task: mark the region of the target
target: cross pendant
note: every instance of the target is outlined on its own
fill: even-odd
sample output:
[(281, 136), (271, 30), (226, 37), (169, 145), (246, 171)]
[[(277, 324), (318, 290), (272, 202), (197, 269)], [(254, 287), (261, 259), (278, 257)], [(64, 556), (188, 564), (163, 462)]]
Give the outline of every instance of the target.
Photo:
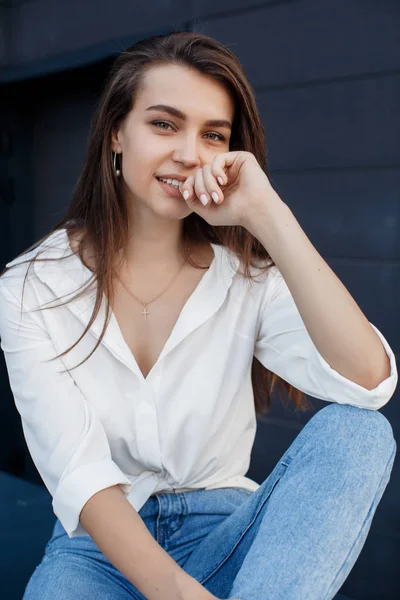
[(147, 310), (146, 305), (144, 305), (144, 309), (141, 314), (145, 316), (145, 322), (147, 322), (147, 315), (150, 314)]

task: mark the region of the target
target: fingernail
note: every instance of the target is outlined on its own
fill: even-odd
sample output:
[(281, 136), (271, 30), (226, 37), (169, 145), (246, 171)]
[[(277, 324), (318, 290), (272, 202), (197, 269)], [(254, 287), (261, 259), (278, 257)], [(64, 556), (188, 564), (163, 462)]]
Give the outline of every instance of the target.
[(218, 203), (219, 198), (217, 193), (215, 192), (213, 192), (212, 195), (213, 200), (217, 203)]
[(201, 194), (200, 199), (200, 200), (204, 206), (207, 204), (208, 200), (207, 196), (205, 195), (207, 194)]
[(221, 184), (219, 185), (223, 185), (224, 181), (222, 177), (221, 176), (217, 176), (219, 177), (217, 178), (219, 183)]
[(187, 200), (189, 196), (189, 192), (188, 190), (184, 190), (183, 192), (183, 196), (185, 200)]

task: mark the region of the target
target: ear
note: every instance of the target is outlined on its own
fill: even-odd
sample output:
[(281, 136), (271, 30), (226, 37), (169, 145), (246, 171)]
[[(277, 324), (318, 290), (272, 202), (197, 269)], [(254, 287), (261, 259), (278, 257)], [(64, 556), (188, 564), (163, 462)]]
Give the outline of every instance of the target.
[(115, 128), (113, 128), (112, 132), (111, 141), (112, 151), (118, 153), (122, 152), (121, 151), (120, 137), (121, 137), (120, 131)]

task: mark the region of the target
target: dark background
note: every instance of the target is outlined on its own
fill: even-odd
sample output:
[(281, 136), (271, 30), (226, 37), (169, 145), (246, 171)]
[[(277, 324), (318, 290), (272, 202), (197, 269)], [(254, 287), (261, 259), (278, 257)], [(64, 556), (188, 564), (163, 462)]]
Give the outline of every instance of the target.
[[(313, 244), (342, 281), (369, 320), (381, 330), (398, 358), (400, 345), (399, 293), (400, 289), (400, 231), (400, 2), (396, 0), (291, 0), (252, 2), (241, 0), (159, 0), (147, 2), (90, 0), (46, 0), (0, 1), (0, 267), (31, 245), (62, 218), (83, 162), (92, 111), (112, 61), (121, 50), (141, 38), (175, 30), (191, 30), (213, 36), (238, 55), (255, 90), (267, 137), (269, 173), (272, 185), (294, 213)], [(10, 558), (10, 540), (27, 539), (15, 528), (33, 524), (33, 508), (51, 515), (51, 505), (25, 446), (18, 413), (14, 407), (2, 351), (0, 355), (0, 472), (12, 474), (0, 488), (5, 515), (14, 523), (12, 532), (1, 525), (0, 552), (0, 581), (11, 581), (2, 554), (15, 566), (22, 556), (19, 548), (15, 560)], [(400, 483), (399, 460), (396, 456), (391, 479), (378, 508), (366, 543), (341, 592), (356, 600), (391, 600), (400, 596), (399, 562), (400, 558)], [(261, 483), (313, 413), (299, 415), (283, 409), (276, 397), (270, 414), (260, 418), (249, 476)], [(36, 517), (37, 531), (30, 530), (33, 557), (25, 563), (26, 575), (40, 559), (44, 541), (48, 537), (50, 518), (40, 529), (40, 517)], [(396, 440), (400, 439), (399, 390), (381, 410), (392, 425)], [(327, 404), (312, 398), (316, 411)], [(6, 600), (17, 598), (10, 586)], [(23, 584), (21, 576), (14, 589)]]

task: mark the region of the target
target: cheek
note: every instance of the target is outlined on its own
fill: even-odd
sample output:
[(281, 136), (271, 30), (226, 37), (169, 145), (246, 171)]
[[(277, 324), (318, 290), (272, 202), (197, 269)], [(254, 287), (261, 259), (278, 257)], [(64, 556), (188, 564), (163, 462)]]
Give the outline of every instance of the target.
[(154, 158), (147, 148), (131, 147), (125, 151), (123, 160), (124, 164), (124, 178), (131, 187), (140, 187), (148, 182), (152, 174), (156, 169), (154, 166)]
[(139, 179), (144, 180), (148, 179), (152, 174), (158, 171), (163, 163), (163, 158), (164, 154), (160, 145), (153, 140), (149, 140), (148, 136), (142, 136), (142, 138), (137, 138), (133, 144), (131, 144), (128, 150), (130, 167)]

